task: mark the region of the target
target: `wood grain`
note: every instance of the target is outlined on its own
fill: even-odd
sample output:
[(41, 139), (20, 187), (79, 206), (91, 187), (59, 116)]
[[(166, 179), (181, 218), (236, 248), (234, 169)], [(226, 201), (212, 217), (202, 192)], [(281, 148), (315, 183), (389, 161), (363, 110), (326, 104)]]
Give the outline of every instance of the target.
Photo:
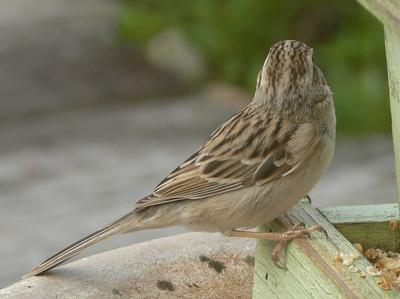
[[(271, 259), (271, 253), (275, 244), (274, 242), (259, 240), (257, 244), (255, 273), (254, 277), (253, 298), (358, 298), (398, 298), (398, 293), (394, 291), (386, 292), (380, 289), (376, 282), (376, 278), (369, 275), (365, 278), (361, 278), (359, 273), (353, 273), (349, 271), (348, 267), (334, 260), (334, 256), (339, 251), (348, 254), (357, 254), (356, 250), (348, 240), (320, 213), (308, 203), (302, 202), (270, 225), (262, 227), (263, 231), (270, 229), (277, 231), (284, 230), (301, 220), (308, 226), (319, 224), (327, 231), (329, 237), (326, 239), (323, 233), (313, 233), (311, 239), (300, 239), (290, 242), (285, 253), (287, 272), (275, 266)], [(365, 258), (361, 257), (354, 262), (354, 266), (361, 270), (365, 271), (370, 264)]]
[(360, 4), (378, 19), (385, 27), (389, 27), (392, 30), (399, 32), (400, 28), (400, 1), (396, 0), (357, 0)]
[(352, 243), (358, 243), (362, 244), (364, 248), (380, 248), (386, 250), (400, 250), (400, 230), (393, 231), (389, 227), (389, 221), (399, 220), (399, 211), (398, 204), (381, 204), (379, 205), (363, 205), (345, 206), (326, 208), (319, 210), (329, 222), (333, 224), (338, 231), (347, 239)]
[[(392, 120), (392, 129), (394, 148), (396, 168), (397, 196), (400, 204), (400, 159), (400, 22), (396, 32), (393, 28), (385, 26), (385, 43), (387, 59), (387, 64), (390, 95), (390, 104)], [(400, 6), (397, 11), (400, 13)]]

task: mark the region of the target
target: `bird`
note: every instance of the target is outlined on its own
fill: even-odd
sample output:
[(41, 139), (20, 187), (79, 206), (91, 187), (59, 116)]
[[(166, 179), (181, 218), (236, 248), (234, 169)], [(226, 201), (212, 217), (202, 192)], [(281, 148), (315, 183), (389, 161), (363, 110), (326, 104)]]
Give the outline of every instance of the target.
[(283, 40), (275, 44), (270, 48), (257, 78), (255, 92), (252, 100), (241, 110), (235, 114), (216, 129), (199, 149), (161, 181), (152, 193), (136, 202), (135, 207), (121, 218), (65, 248), (40, 264), (24, 276), (24, 278), (41, 274), (59, 265), (93, 244), (117, 234), (128, 233), (146, 229), (155, 229), (170, 226), (181, 225), (193, 231), (220, 232), (226, 236), (258, 238), (278, 241), (272, 257), (276, 262), (276, 254), (282, 246), (282, 242), (298, 238), (321, 228), (317, 225), (306, 228), (302, 224), (295, 225), (286, 232), (257, 232), (250, 229), (271, 221), (285, 212), (307, 195), (316, 184), (331, 163), (334, 154), (336, 131), (336, 120), (333, 96), (322, 72), (315, 62), (313, 49), (301, 41), (293, 40)]

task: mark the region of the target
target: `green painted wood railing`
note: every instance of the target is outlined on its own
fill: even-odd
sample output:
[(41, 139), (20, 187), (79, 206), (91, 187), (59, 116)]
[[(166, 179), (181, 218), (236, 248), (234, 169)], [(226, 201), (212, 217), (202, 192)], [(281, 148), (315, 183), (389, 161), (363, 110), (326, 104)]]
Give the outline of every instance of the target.
[(400, 203), (400, 0), (356, 0), (360, 3), (383, 24), (385, 32), (385, 42), (390, 95), (390, 104), (392, 120), (392, 129), (394, 149), (396, 165), (397, 191), (398, 200)]
[[(383, 291), (377, 284), (377, 278), (367, 275), (363, 278), (360, 272), (354, 272), (339, 262), (335, 261), (334, 257), (337, 252), (343, 252), (347, 254), (356, 254), (357, 252), (351, 243), (360, 242), (367, 248), (374, 247), (390, 250), (400, 249), (400, 230), (394, 231), (390, 230), (388, 225), (390, 220), (399, 220), (399, 204), (336, 207), (317, 211), (308, 203), (303, 201), (280, 218), (269, 224), (258, 229), (278, 231), (287, 229), (295, 223), (302, 221), (308, 226), (319, 224), (328, 232), (328, 239), (324, 238), (323, 234), (313, 232), (311, 240), (304, 239), (294, 240), (287, 246), (285, 263), (287, 267), (286, 271), (274, 266), (270, 256), (275, 243), (263, 240), (257, 240), (255, 273), (254, 274), (253, 298), (257, 299), (274, 298), (335, 298), (400, 298), (399, 291)], [(391, 109), (393, 138), (396, 166), (396, 176), (398, 200), (400, 204), (400, 25), (400, 0), (357, 0), (362, 5), (381, 21), (384, 26), (390, 94), (390, 105)], [(353, 264), (357, 269), (365, 271), (370, 264), (365, 258), (361, 257)]]
[(389, 80), (390, 98), (390, 102), (392, 121), (392, 125), (394, 149), (395, 155), (396, 166), (397, 188), (398, 201), (400, 202), (400, 21), (398, 24), (398, 34), (394, 31), (389, 29), (389, 27), (385, 27), (385, 40), (387, 59), (388, 70)]
[[(354, 262), (353, 266), (360, 271), (356, 272), (350, 271), (349, 267), (334, 259), (338, 251), (347, 254), (358, 254), (357, 250), (353, 247), (351, 243), (332, 223), (343, 220), (344, 214), (338, 209), (327, 209), (327, 216), (311, 207), (310, 203), (303, 201), (270, 225), (263, 226), (260, 230), (266, 230), (271, 229), (275, 231), (286, 229), (299, 221), (303, 221), (307, 227), (318, 223), (328, 234), (328, 239), (321, 233), (313, 233), (311, 239), (297, 239), (288, 244), (284, 262), (288, 270), (283, 270), (275, 266), (271, 259), (271, 252), (275, 244), (273, 241), (257, 240), (255, 275), (254, 273), (253, 297), (258, 299), (273, 298), (294, 298), (298, 299), (307, 298), (330, 298), (334, 299), (345, 298), (399, 298), (397, 291), (382, 291), (376, 282), (377, 278), (369, 275), (363, 278), (360, 275), (361, 271), (367, 272), (367, 267), (372, 265), (365, 258), (361, 257)], [(358, 216), (357, 209), (350, 209), (354, 212), (351, 216), (346, 208), (347, 214), (347, 219), (350, 219), (348, 232)], [(390, 213), (395, 217), (381, 217), (374, 220), (378, 221), (388, 221), (396, 217), (397, 207), (392, 205), (393, 209)], [(388, 225), (381, 233), (389, 232)], [(364, 215), (364, 219), (369, 219), (368, 215)]]
[(389, 222), (395, 220), (399, 220), (399, 209), (398, 204), (381, 204), (379, 205), (367, 205), (345, 206), (336, 207), (321, 209), (319, 211), (346, 239), (351, 240), (352, 243), (358, 243), (362, 244), (364, 248), (377, 248), (394, 251), (400, 249), (400, 229), (393, 230), (389, 228)]

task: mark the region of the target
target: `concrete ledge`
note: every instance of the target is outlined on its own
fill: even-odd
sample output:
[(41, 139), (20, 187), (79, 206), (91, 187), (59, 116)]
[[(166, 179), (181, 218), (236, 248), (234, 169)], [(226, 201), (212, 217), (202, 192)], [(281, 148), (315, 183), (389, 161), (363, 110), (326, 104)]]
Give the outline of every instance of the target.
[(56, 269), (43, 276), (29, 278), (16, 283), (0, 291), (1, 298), (121, 298), (251, 298), (254, 262), (255, 242), (247, 239), (223, 237), (219, 234), (197, 233), (190, 233), (159, 239), (113, 250), (79, 260)]

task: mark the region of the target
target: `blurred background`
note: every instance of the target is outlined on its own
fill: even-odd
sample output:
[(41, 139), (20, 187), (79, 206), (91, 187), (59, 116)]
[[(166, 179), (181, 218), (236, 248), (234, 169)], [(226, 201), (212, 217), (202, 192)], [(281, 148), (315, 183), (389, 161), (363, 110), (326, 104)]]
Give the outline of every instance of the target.
[[(339, 0), (315, 1), (310, 0), (294, 1), (237, 0), (223, 1), (199, 0), (142, 1), (90, 0), (1, 0), (0, 5), (0, 197), (0, 288), (12, 283), (33, 266), (60, 249), (115, 219), (134, 207), (134, 202), (147, 194), (165, 175), (197, 149), (213, 129), (250, 100), (254, 89), (256, 76), (271, 45), (282, 39), (299, 39), (313, 47), (318, 62), (334, 93), (339, 133), (335, 159), (328, 172), (311, 194), (315, 206), (394, 202), (396, 198), (383, 32), (380, 24), (354, 1)], [(86, 251), (85, 255), (162, 236), (183, 232), (182, 227), (148, 231), (114, 238)]]

